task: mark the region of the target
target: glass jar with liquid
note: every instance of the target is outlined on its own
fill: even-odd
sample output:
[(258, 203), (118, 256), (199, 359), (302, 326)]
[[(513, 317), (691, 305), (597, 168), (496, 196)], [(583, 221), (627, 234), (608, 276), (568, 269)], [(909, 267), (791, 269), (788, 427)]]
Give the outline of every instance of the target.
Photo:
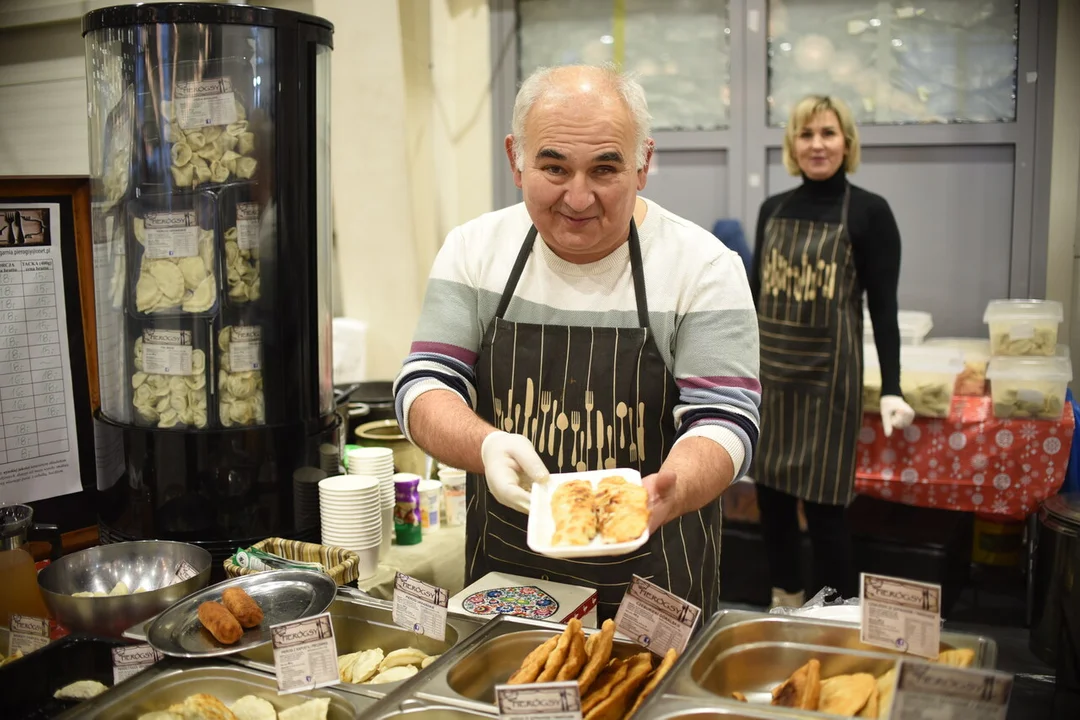
[(49, 615), (38, 586), (36, 565), (28, 543), (28, 536), (31, 531), (43, 532), (52, 535), (54, 557), (58, 557), (61, 551), (59, 533), (57, 526), (33, 525), (33, 509), (25, 505), (0, 505), (0, 585), (4, 590), (0, 595), (0, 627), (10, 626), (10, 615), (15, 614), (45, 618)]

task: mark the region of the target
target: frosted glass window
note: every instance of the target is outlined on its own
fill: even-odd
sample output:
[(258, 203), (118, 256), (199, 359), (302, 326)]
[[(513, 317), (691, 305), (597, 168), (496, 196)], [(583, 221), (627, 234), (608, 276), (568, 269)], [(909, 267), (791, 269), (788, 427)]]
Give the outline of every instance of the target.
[(791, 106), (808, 93), (833, 94), (849, 103), (859, 123), (876, 124), (969, 122), (973, 123), (1010, 122), (1016, 118), (1017, 8), (1013, 0), (769, 0), (769, 117), (771, 126), (786, 125)]
[(709, 130), (728, 127), (730, 107), (729, 78), (729, 40), (727, 0), (588, 0), (518, 0), (519, 81), (538, 67), (572, 64), (599, 64), (622, 61), (623, 69), (634, 72), (646, 91), (655, 130)]

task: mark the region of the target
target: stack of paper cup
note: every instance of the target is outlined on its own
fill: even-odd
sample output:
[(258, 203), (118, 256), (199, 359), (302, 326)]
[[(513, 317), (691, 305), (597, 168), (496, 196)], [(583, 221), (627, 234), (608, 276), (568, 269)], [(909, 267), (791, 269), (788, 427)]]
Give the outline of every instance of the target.
[(393, 526), (394, 484), (392, 479), (394, 472), (393, 449), (384, 447), (362, 447), (351, 449), (348, 453), (348, 474), (375, 477), (379, 482), (379, 503), (382, 521), (382, 539), (379, 556), (383, 560), (390, 548), (394, 530)]
[(341, 547), (354, 551), (360, 556), (359, 579), (364, 579), (374, 576), (377, 571), (380, 545), (382, 540), (382, 516), (379, 500), (379, 479), (372, 477), (346, 475), (327, 478), (319, 482), (320, 512), (323, 544)]
[(443, 487), (444, 517), (447, 526), (460, 526), (465, 524), (466, 498), (465, 493), (466, 471), (443, 466), (439, 467), (438, 475)]
[(293, 473), (294, 520), (296, 528), (302, 530), (319, 526), (320, 517), (319, 492), (318, 483), (327, 477), (327, 473), (318, 468), (308, 466), (299, 468)]

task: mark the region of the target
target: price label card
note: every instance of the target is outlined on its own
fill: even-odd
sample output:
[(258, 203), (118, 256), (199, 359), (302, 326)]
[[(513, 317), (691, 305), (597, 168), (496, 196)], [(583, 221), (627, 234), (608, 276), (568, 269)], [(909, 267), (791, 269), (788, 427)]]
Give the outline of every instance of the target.
[(423, 582), (399, 572), (395, 576), (395, 585), (392, 616), (394, 623), (412, 631), (439, 641), (444, 641), (449, 596), (446, 590)]
[(177, 577), (181, 582), (196, 576), (200, 573), (195, 568), (186, 561), (182, 561), (176, 568), (175, 573)]
[(701, 614), (700, 609), (681, 598), (638, 576), (634, 575), (615, 616), (615, 623), (618, 630), (661, 658), (671, 647), (681, 653), (685, 648)]
[(941, 606), (941, 587), (938, 585), (864, 573), (860, 577), (861, 626), (859, 635), (862, 642), (932, 659), (938, 656), (940, 648)]
[(1013, 684), (1013, 676), (990, 670), (961, 669), (945, 665), (901, 661), (898, 666), (897, 685), (889, 718), (893, 720), (965, 720), (972, 717), (981, 720), (1006, 720), (1009, 701)]
[(112, 649), (113, 675), (115, 685), (151, 666), (162, 659), (164, 655), (147, 644), (138, 644), (117, 647)]
[(498, 685), (495, 689), (499, 718), (513, 718), (517, 720), (581, 720), (582, 716), (581, 703), (578, 685), (575, 681), (515, 685)]
[(9, 655), (19, 651), (25, 655), (48, 645), (50, 641), (49, 623), (47, 619), (30, 616), (11, 614), (10, 622)]
[(340, 682), (334, 633), (329, 613), (270, 626), (276, 675), (280, 694), (284, 694), (333, 685)]

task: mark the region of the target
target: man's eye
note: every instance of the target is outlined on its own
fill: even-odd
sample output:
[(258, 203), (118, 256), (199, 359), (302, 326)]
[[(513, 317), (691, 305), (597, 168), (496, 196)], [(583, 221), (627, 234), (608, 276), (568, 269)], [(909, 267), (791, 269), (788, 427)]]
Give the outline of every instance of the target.
[(599, 166), (593, 171), (599, 174), (608, 174), (615, 173), (616, 169), (611, 166)]
[(544, 172), (555, 174), (564, 174), (564, 169), (559, 166), (550, 165), (542, 168)]

